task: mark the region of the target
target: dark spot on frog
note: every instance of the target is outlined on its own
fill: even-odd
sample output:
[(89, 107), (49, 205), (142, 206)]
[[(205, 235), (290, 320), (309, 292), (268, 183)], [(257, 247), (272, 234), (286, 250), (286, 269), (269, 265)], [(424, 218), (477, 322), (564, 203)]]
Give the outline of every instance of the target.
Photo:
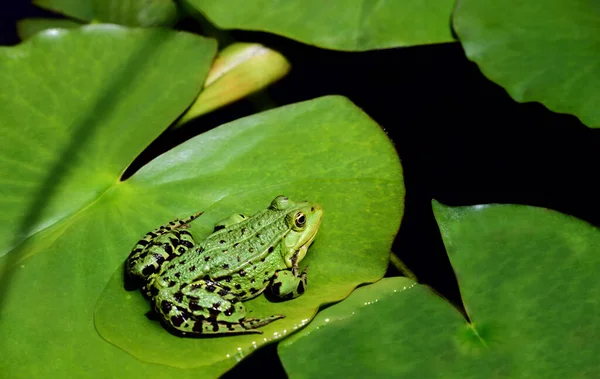
[(246, 228), (242, 228), (241, 231), (242, 234), (244, 234), (248, 231), (247, 230)]
[(235, 248), (239, 246), (239, 243), (236, 243), (232, 246)]
[(179, 272), (178, 272), (174, 274), (175, 277), (179, 279), (181, 277), (181, 273)]
[(149, 242), (145, 240), (141, 239), (143, 240), (138, 241), (137, 245), (138, 244), (139, 245), (146, 246)]
[(214, 292), (216, 289), (215, 285), (212, 282), (208, 284), (207, 283), (206, 290), (209, 292)]
[(240, 291), (238, 295), (238, 296), (243, 297), (248, 293), (245, 291)]
[(265, 275), (267, 275), (268, 277), (269, 273), (268, 271), (267, 271), (265, 271)]
[(196, 270), (196, 266), (191, 266), (189, 269), (190, 272), (194, 272)]
[(188, 283), (183, 283), (180, 287), (180, 289), (183, 289), (188, 286)]
[(230, 316), (232, 315), (234, 311), (234, 307), (232, 305), (231, 307), (224, 311), (224, 313), (226, 316)]
[(150, 293), (152, 297), (154, 297), (158, 295), (159, 291), (156, 287), (152, 286), (151, 288), (150, 286)]
[(238, 283), (235, 284), (235, 289), (240, 290), (241, 289), (241, 285)]
[(159, 265), (163, 263), (165, 259), (162, 255), (158, 254), (153, 254), (154, 261)]
[(271, 290), (273, 293), (274, 294), (278, 296), (280, 295), (280, 291), (282, 284), (281, 282), (276, 282), (271, 286)]
[(216, 225), (213, 230), (213, 233), (223, 229), (226, 227), (223, 225)]
[(298, 294), (303, 294), (305, 291), (304, 283), (301, 280), (298, 285), (297, 290)]
[(191, 330), (197, 333), (202, 333), (203, 331), (202, 326), (202, 322), (200, 321), (195, 321), (193, 326)]
[(180, 230), (176, 232), (179, 234), (183, 234), (187, 235), (191, 237), (191, 233), (189, 231), (185, 230)]
[(210, 256), (207, 256), (203, 259), (207, 262), (208, 262), (210, 258)]
[(186, 262), (186, 260), (181, 260), (183, 261), (179, 262), (180, 265), (184, 265)]
[(219, 330), (219, 326), (217, 322), (213, 322), (212, 324), (213, 328), (213, 332), (217, 332)]
[(254, 252), (254, 248), (250, 247), (249, 250), (250, 253)]
[(227, 251), (229, 250), (225, 249), (221, 251), (226, 254), (229, 252)]
[(173, 264), (169, 266), (168, 269), (171, 270), (175, 268), (175, 264), (174, 266)]
[(231, 276), (226, 276), (222, 278), (222, 280), (228, 283), (231, 282), (232, 278)]
[(220, 240), (219, 243), (221, 244), (223, 244), (227, 241), (224, 240)]
[(249, 290), (251, 294), (255, 294), (259, 292), (259, 290), (255, 288), (250, 288), (250, 290)]
[(218, 293), (218, 295), (223, 296), (225, 296), (229, 294), (230, 293), (226, 290), (225, 289), (221, 289)]
[(223, 266), (223, 269), (228, 269), (229, 267), (229, 265), (227, 264), (223, 264), (222, 268)]
[(175, 247), (179, 245), (179, 239), (170, 237), (169, 240), (172, 246), (173, 245)]
[(175, 222), (171, 221), (170, 220), (169, 225), (170, 225), (174, 226), (175, 224)]
[(240, 270), (239, 272), (239, 276), (244, 277), (246, 274), (247, 273), (243, 270)]
[(156, 238), (157, 236), (158, 235), (152, 232), (150, 232), (149, 231), (148, 236), (152, 238)]
[(311, 207), (311, 212), (314, 212), (315, 210), (315, 208), (313, 207)]
[(181, 240), (180, 243), (182, 245), (188, 248), (192, 248), (193, 247), (193, 243), (189, 241), (185, 240)]
[(246, 216), (242, 214), (239, 214), (239, 215), (242, 219), (246, 219)]
[(255, 283), (255, 279), (253, 277), (251, 280), (251, 283)]
[(237, 261), (238, 263), (241, 262), (240, 256), (235, 257), (237, 258)]
[(227, 286), (222, 286), (223, 289), (229, 292), (230, 290), (231, 292), (231, 287)]
[(163, 248), (166, 252), (166, 253), (170, 255), (171, 254), (173, 253), (173, 247), (169, 244), (165, 243), (163, 246)]
[(171, 303), (165, 300), (164, 299), (161, 303), (161, 309), (163, 313), (164, 314), (168, 314), (170, 311), (172, 307)]
[(205, 251), (204, 247), (199, 247), (197, 250), (198, 254), (200, 254)]
[(234, 330), (233, 325), (228, 323), (227, 325), (226, 323), (226, 325), (228, 329), (228, 330), (232, 331)]
[(183, 316), (182, 315), (178, 315), (176, 316), (172, 316), (171, 319), (172, 324), (176, 327), (178, 327), (182, 325), (185, 320)]
[(261, 238), (261, 234), (259, 233), (258, 232), (255, 236), (257, 237), (255, 238)]
[(149, 265), (145, 267), (144, 268), (142, 271), (142, 275), (147, 276), (155, 272), (155, 267), (153, 265)]
[(172, 287), (175, 286), (176, 282), (174, 281), (170, 281), (168, 285), (168, 287)]
[(202, 310), (203, 308), (195, 301), (193, 301), (189, 303), (189, 306), (190, 310), (195, 311)]
[(218, 309), (221, 304), (220, 302), (216, 302), (212, 305), (214, 309)]
[(186, 251), (184, 247), (179, 247), (178, 250), (179, 253), (182, 254)]
[(272, 246), (271, 245), (268, 249), (268, 253), (272, 253), (274, 251), (274, 247)]
[(176, 292), (173, 296), (175, 300), (179, 303), (181, 303), (183, 299), (183, 293), (179, 291), (177, 292)]

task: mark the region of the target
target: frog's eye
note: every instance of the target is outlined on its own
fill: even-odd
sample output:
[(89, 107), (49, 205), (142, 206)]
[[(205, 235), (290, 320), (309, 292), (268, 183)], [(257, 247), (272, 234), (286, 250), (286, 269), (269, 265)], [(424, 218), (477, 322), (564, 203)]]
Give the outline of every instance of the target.
[(304, 214), (305, 213), (300, 212), (295, 215), (295, 223), (296, 227), (300, 227), (299, 228), (304, 226), (306, 222), (306, 218)]

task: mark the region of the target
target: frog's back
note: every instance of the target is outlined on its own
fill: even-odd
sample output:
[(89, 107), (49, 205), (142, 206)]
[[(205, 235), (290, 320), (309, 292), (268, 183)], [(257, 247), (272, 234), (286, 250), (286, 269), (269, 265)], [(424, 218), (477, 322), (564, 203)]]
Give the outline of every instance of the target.
[(266, 209), (241, 222), (215, 232), (198, 244), (195, 248), (180, 256), (173, 259), (169, 266), (179, 268), (180, 275), (179, 280), (192, 279), (206, 276), (215, 279), (242, 272), (245, 267), (255, 265), (276, 249), (283, 236), (289, 231), (289, 227), (285, 221), (286, 212), (277, 210)]

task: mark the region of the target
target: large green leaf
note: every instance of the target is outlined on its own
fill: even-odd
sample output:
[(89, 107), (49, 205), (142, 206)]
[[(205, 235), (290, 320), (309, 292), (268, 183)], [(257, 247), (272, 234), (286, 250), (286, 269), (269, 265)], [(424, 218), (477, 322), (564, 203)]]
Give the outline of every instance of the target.
[[(128, 30), (120, 27), (100, 25), (69, 31), (51, 31), (37, 35), (20, 46), (0, 49), (0, 70), (4, 107), (0, 115), (2, 137), (0, 141), (0, 192), (4, 221), (0, 229), (3, 253), (3, 297), (0, 324), (3, 345), (3, 375), (10, 377), (159, 377), (207, 377), (219, 375), (261, 344), (280, 338), (306, 323), (322, 304), (342, 299), (359, 283), (378, 280), (385, 271), (389, 249), (401, 218), (403, 191), (401, 169), (395, 150), (379, 127), (345, 98), (329, 97), (286, 107), (231, 123), (201, 135), (156, 158), (124, 182), (119, 180), (121, 173), (151, 140), (190, 105), (201, 85), (216, 47), (213, 43), (188, 34), (153, 30)], [(197, 236), (206, 233), (216, 219), (235, 211), (254, 213), (279, 193), (321, 202), (326, 209), (321, 231), (305, 262), (310, 264), (310, 287), (303, 297), (274, 305), (259, 297), (247, 304), (254, 313), (284, 312), (288, 317), (267, 327), (261, 341), (245, 336), (205, 339), (182, 339), (169, 334), (156, 322), (150, 322), (144, 315), (149, 308), (138, 292), (125, 292), (120, 281), (120, 268), (130, 249), (143, 233), (175, 217), (182, 217), (203, 209), (207, 213), (191, 228)]]
[(257, 0), (253, 1), (239, 0), (185, 0), (186, 4), (201, 12), (220, 28), (264, 31), (282, 35), (306, 43), (326, 48), (344, 50), (366, 50), (425, 44), (448, 42), (453, 40), (450, 29), (449, 23), (453, 0), (372, 1), (368, 0), (330, 0), (325, 2), (321, 0)]
[(597, 105), (600, 101), (600, 51), (598, 47), (600, 40), (600, 8), (597, 1), (579, 0), (535, 1), (505, 0), (499, 1), (459, 0), (454, 13), (453, 24), (469, 58), (477, 63), (485, 75), (505, 88), (512, 97), (520, 102), (539, 101), (555, 112), (575, 114), (584, 123), (592, 127), (600, 127), (600, 109)]
[(174, 24), (177, 20), (179, 16), (177, 6), (174, 0), (33, 0), (35, 4), (41, 7), (62, 13), (73, 18), (85, 21), (96, 21), (108, 23), (113, 23), (130, 26), (140, 26), (144, 27), (155, 26), (169, 26)]
[(595, 337), (600, 326), (600, 283), (597, 273), (600, 268), (600, 230), (582, 221), (547, 209), (509, 205), (479, 206), (450, 208), (434, 202), (434, 211), (459, 282), (473, 325), (466, 324), (458, 311), (428, 290), (404, 278), (390, 278), (358, 289), (344, 301), (319, 313), (312, 323), (278, 345), (281, 359), (290, 377), (310, 377), (481, 378), (595, 378), (600, 370), (597, 357), (600, 352), (600, 344)]

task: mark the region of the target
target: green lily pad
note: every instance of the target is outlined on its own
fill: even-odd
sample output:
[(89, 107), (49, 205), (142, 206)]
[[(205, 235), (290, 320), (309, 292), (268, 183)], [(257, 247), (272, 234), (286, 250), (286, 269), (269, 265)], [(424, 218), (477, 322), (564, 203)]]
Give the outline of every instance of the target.
[(46, 18), (28, 18), (17, 21), (17, 32), (21, 40), (28, 38), (37, 33), (44, 30), (57, 28), (70, 29), (80, 27), (82, 24), (78, 22), (66, 19)]
[(177, 21), (179, 16), (177, 6), (174, 0), (33, 0), (34, 4), (47, 9), (61, 13), (65, 15), (79, 20), (91, 22), (91, 21), (120, 24), (122, 25), (147, 27), (154, 26), (171, 26)]
[(251, 2), (243, 0), (185, 0), (186, 4), (200, 12), (220, 28), (262, 31), (277, 34), (303, 42), (325, 48), (357, 51), (447, 42), (453, 41), (449, 24), (450, 16), (454, 2), (450, 0), (406, 1), (389, 1), (385, 2), (350, 0), (332, 0), (325, 3), (321, 0), (289, 0), (284, 2), (276, 0), (256, 0)]
[[(207, 213), (193, 223), (194, 234), (203, 235), (217, 218), (234, 211), (254, 213), (281, 192), (293, 198), (319, 201), (326, 209), (322, 229), (309, 253), (310, 281), (308, 292), (298, 299), (274, 305), (259, 297), (247, 304), (253, 313), (279, 311), (289, 316), (265, 328), (266, 343), (282, 337), (311, 318), (320, 304), (341, 300), (359, 283), (377, 280), (385, 271), (389, 249), (401, 219), (403, 191), (401, 169), (395, 149), (378, 126), (348, 100), (340, 97), (326, 97), (245, 118), (197, 136), (153, 160), (124, 182), (119, 177), (133, 159), (193, 101), (202, 84), (215, 50), (215, 43), (186, 33), (145, 29), (130, 30), (110, 24), (39, 33), (19, 46), (0, 49), (0, 81), (3, 87), (2, 134), (0, 141), (0, 200), (3, 206), (0, 240), (3, 289), (0, 326), (3, 348), (3, 375), (10, 377), (215, 377), (227, 370), (255, 348), (248, 336), (188, 340), (172, 336), (143, 315), (150, 308), (137, 292), (126, 292), (118, 282), (119, 270), (133, 245), (142, 234), (166, 221), (204, 209)], [(175, 350), (198, 354), (192, 358), (169, 353)]]
[(509, 0), (500, 2), (469, 0), (459, 0), (454, 13), (453, 24), (469, 59), (475, 61), (487, 77), (505, 88), (514, 99), (521, 102), (540, 101), (552, 111), (573, 114), (589, 127), (600, 127), (600, 110), (597, 105), (600, 100), (600, 58), (598, 25), (600, 21), (600, 9), (597, 2), (580, 0), (570, 1), (564, 0), (545, 2)]
[(600, 346), (594, 337), (600, 325), (597, 315), (600, 311), (600, 283), (596, 274), (600, 268), (600, 258), (597, 253), (600, 245), (600, 230), (584, 222), (548, 209), (510, 205), (447, 207), (434, 201), (434, 212), (464, 296), (464, 301), (473, 323), (468, 325), (457, 310), (427, 289), (404, 278), (389, 278), (358, 289), (345, 300), (324, 310), (307, 327), (280, 343), (278, 350), (285, 369), (292, 378), (378, 377), (461, 378), (488, 378), (492, 377), (529, 378), (594, 378), (600, 370), (597, 358)]

